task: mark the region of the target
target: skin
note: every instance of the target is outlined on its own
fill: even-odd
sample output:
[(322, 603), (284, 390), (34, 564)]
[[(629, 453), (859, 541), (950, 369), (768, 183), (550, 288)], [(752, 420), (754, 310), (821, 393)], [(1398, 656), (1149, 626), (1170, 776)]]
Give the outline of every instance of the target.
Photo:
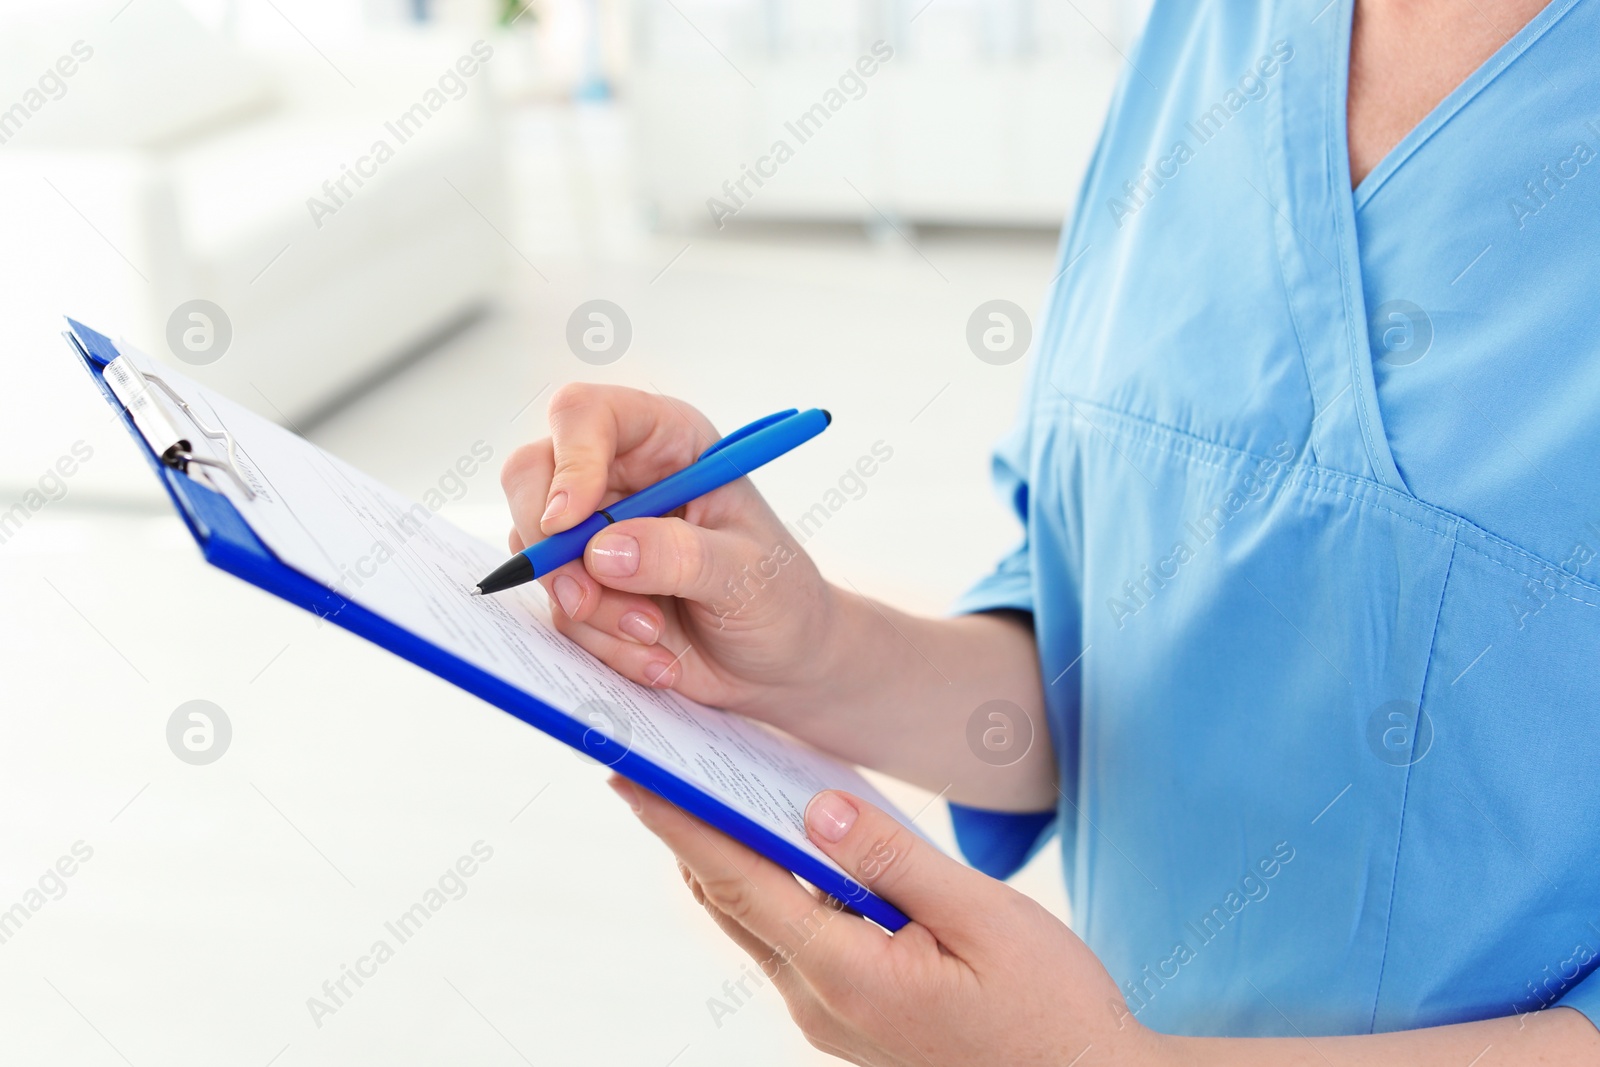
[[(685, 883), (719, 928), (763, 967), (812, 1045), (859, 1064), (1121, 1064), (1186, 1067), (1278, 1065), (1472, 1067), (1600, 1062), (1600, 1032), (1572, 1008), (1391, 1034), (1308, 1038), (1185, 1038), (1155, 1033), (1133, 1019), (1109, 974), (1073, 932), (1028, 897), (949, 858), (858, 797), (820, 793), (805, 811), (808, 834), (819, 849), (914, 920), (893, 936), (813, 893), (780, 867), (645, 790), (616, 777), (612, 787), (676, 855)], [(582, 560), (540, 580), (556, 604), (555, 625), (621, 673), (771, 723), (831, 753), (976, 806), (1017, 812), (1053, 809), (1057, 790), (1033, 633), (1025, 620), (998, 614), (949, 619), (913, 617), (826, 582), (747, 479), (690, 503), (678, 516), (618, 522), (593, 540)], [(512, 549), (573, 526), (597, 509), (684, 466), (718, 436), (703, 415), (679, 401), (618, 387), (565, 386), (551, 399), (551, 435), (511, 455), (501, 478), (513, 513)], [(1357, 184), (1413, 126), (1544, 6), (1536, 0), (1359, 0), (1353, 32), (1348, 117), (1351, 179)], [(964, 731), (973, 707), (997, 697), (1013, 701), (1033, 720), (1033, 752), (1007, 768), (974, 767)]]
[[(697, 700), (763, 720), (851, 762), (873, 767), (953, 799), (997, 810), (1038, 811), (1054, 806), (1055, 764), (1044, 723), (1041, 673), (1029, 626), (995, 614), (943, 620), (915, 617), (827, 583), (749, 481), (742, 479), (688, 504), (677, 517), (618, 521), (592, 540), (584, 558), (541, 580), (560, 609), (554, 613), (559, 628), (621, 673), (643, 684), (672, 687)], [(702, 414), (682, 402), (628, 389), (569, 384), (556, 392), (550, 406), (551, 437), (520, 448), (509, 457), (501, 476), (516, 524), (509, 541), (513, 550), (574, 525), (600, 508), (684, 467), (719, 436)], [(1034, 750), (1011, 767), (975, 766), (965, 741), (966, 720), (978, 704), (1006, 698), (1033, 715)], [(778, 575), (757, 592), (750, 576), (776, 569)], [(729, 593), (729, 582), (746, 591), (744, 607)]]
[(1357, 3), (1353, 25), (1347, 107), (1347, 126), (1352, 184), (1359, 184), (1394, 146), (1446, 96), (1546, 6), (1546, 0), (1363, 0)]

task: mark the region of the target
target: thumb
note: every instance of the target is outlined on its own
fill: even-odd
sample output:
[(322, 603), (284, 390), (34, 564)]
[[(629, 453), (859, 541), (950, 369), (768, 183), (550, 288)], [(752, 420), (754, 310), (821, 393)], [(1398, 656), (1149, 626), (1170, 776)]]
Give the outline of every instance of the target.
[(850, 794), (838, 791), (824, 791), (813, 796), (804, 813), (809, 839), (862, 885), (896, 906), (959, 955), (974, 944), (991, 896), (1001, 884), (949, 857), (909, 827), (878, 808)]
[[(747, 538), (727, 531), (698, 526), (678, 517), (624, 519), (602, 529), (585, 548), (585, 567), (596, 580), (613, 589), (650, 596), (671, 596), (710, 605), (720, 602), (744, 603), (735, 584), (741, 577), (749, 581), (764, 562)], [(754, 588), (763, 588), (771, 578), (763, 573)]]

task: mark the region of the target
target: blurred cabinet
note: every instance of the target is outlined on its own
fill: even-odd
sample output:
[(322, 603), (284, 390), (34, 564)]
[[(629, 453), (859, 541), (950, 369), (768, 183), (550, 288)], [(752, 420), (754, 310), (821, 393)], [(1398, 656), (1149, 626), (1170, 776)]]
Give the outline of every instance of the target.
[[(737, 218), (873, 221), (878, 213), (909, 223), (1057, 226), (1071, 207), (1110, 98), (1142, 21), (1145, 5), (1057, 0), (939, 0), (796, 3), (731, 0), (677, 0), (675, 6), (641, 2), (633, 8), (633, 54), (625, 86), (642, 199), (663, 226), (679, 228), (714, 224), (710, 198), (737, 208)], [(860, 56), (870, 55), (876, 41), (894, 50), (872, 75), (832, 99), (845, 101), (803, 144), (790, 124), (836, 89)], [(794, 153), (758, 186), (744, 175), (782, 141)]]

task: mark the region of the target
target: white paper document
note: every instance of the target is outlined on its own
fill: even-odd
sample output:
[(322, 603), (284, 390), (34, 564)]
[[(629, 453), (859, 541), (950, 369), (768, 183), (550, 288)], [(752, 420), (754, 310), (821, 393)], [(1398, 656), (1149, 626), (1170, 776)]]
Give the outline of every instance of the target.
[[(816, 792), (830, 787), (850, 791), (896, 815), (895, 809), (858, 772), (750, 720), (626, 680), (552, 627), (545, 592), (535, 582), (494, 596), (472, 597), (467, 591), (507, 555), (296, 435), (119, 342), (124, 358), (143, 372), (157, 375), (188, 403), (197, 419), (234, 437), (236, 463), (253, 496), (214, 470), (204, 476), (226, 496), (280, 561), (373, 613), (598, 730), (835, 868), (805, 837), (803, 807)], [(189, 418), (156, 387), (148, 392), (176, 426), (189, 426)], [(194, 434), (189, 439), (195, 453), (228, 460), (223, 444)]]

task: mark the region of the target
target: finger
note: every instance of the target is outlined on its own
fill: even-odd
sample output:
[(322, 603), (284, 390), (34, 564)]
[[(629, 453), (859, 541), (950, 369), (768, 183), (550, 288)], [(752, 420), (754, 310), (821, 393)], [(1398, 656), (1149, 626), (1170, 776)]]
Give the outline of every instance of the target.
[(606, 527), (591, 540), (585, 550), (584, 565), (589, 574), (608, 587), (640, 594), (677, 597), (703, 603), (731, 602), (742, 588), (777, 576), (775, 560), (767, 564), (768, 575), (762, 577), (762, 558), (753, 541), (732, 532), (702, 528), (677, 517), (628, 519)]
[(866, 888), (889, 901), (959, 955), (981, 943), (987, 936), (983, 916), (1001, 884), (945, 855), (913, 830), (879, 809), (850, 794), (838, 791), (824, 791), (813, 797), (806, 808), (805, 823), (812, 842)]
[(540, 580), (562, 614), (572, 621), (585, 623), (603, 632), (639, 645), (654, 645), (660, 641), (667, 626), (661, 607), (649, 597), (607, 589), (587, 574), (581, 563), (575, 562), (558, 569)]
[[(759, 962), (772, 956), (773, 948), (714, 905), (706, 896), (703, 888), (688, 866), (680, 859), (677, 864), (680, 875), (698, 905), (702, 906), (723, 932), (754, 960)], [(632, 785), (616, 775), (607, 783), (625, 799), (629, 796), (623, 786)]]
[(615, 636), (587, 623), (575, 622), (559, 612), (552, 612), (555, 628), (619, 674), (642, 685), (662, 689), (672, 688), (682, 678), (684, 657), (693, 654), (687, 647), (680, 654), (661, 644), (645, 645)]
[(501, 468), (501, 485), (506, 495), (516, 534), (521, 544), (512, 550), (517, 551), (544, 538), (538, 522), (546, 504), (554, 468), (553, 446), (549, 439), (543, 439), (514, 449)]
[(709, 422), (694, 409), (664, 397), (631, 389), (572, 383), (557, 390), (548, 406), (554, 464), (546, 502), (539, 516), (540, 528), (546, 536), (574, 526), (598, 509), (609, 486), (633, 491), (687, 465), (717, 437)]
[(647, 597), (602, 589), (586, 621), (590, 626), (632, 643), (647, 646), (661, 643), (667, 630), (667, 624), (661, 608), (655, 601)]
[[(814, 1046), (841, 1058), (848, 1058), (842, 1042), (849, 1038), (839, 1021), (795, 968), (784, 961), (779, 952), (756, 936), (709, 900), (691, 870), (679, 859), (678, 870), (694, 896), (721, 931), (738, 945), (754, 962), (761, 978), (754, 981), (758, 990), (763, 980), (772, 982), (784, 1000), (791, 1016)], [(722, 1007), (742, 1005), (753, 993), (745, 987), (750, 976), (725, 981), (721, 989), (725, 1002)], [(626, 800), (629, 795), (618, 786), (631, 787), (625, 780), (614, 776), (609, 782)]]
[(511, 553), (514, 554), (521, 552), (526, 546), (514, 525), (508, 534), (508, 545)]
[(847, 905), (831, 894), (819, 887), (808, 885), (808, 891), (816, 901), (835, 910), (845, 910)]
[(781, 964), (798, 966), (803, 977), (813, 970), (837, 971), (846, 959), (868, 953), (889, 943), (858, 917), (823, 907), (783, 868), (647, 790), (633, 787), (638, 803), (635, 810), (643, 823), (669, 846), (698, 881), (706, 899), (764, 943), (771, 945)]
[[(738, 945), (752, 960), (761, 977), (756, 983), (758, 989), (762, 980), (772, 982), (798, 1022), (803, 1015), (811, 1024), (807, 1029), (808, 1038), (813, 1038), (827, 1012), (816, 992), (785, 956), (783, 950), (767, 944), (711, 901), (690, 869), (679, 859), (678, 867), (693, 896), (723, 933)], [(747, 979), (741, 978), (736, 984), (731, 980), (724, 983), (723, 992), (728, 1002), (737, 1005), (752, 994), (745, 988)]]

